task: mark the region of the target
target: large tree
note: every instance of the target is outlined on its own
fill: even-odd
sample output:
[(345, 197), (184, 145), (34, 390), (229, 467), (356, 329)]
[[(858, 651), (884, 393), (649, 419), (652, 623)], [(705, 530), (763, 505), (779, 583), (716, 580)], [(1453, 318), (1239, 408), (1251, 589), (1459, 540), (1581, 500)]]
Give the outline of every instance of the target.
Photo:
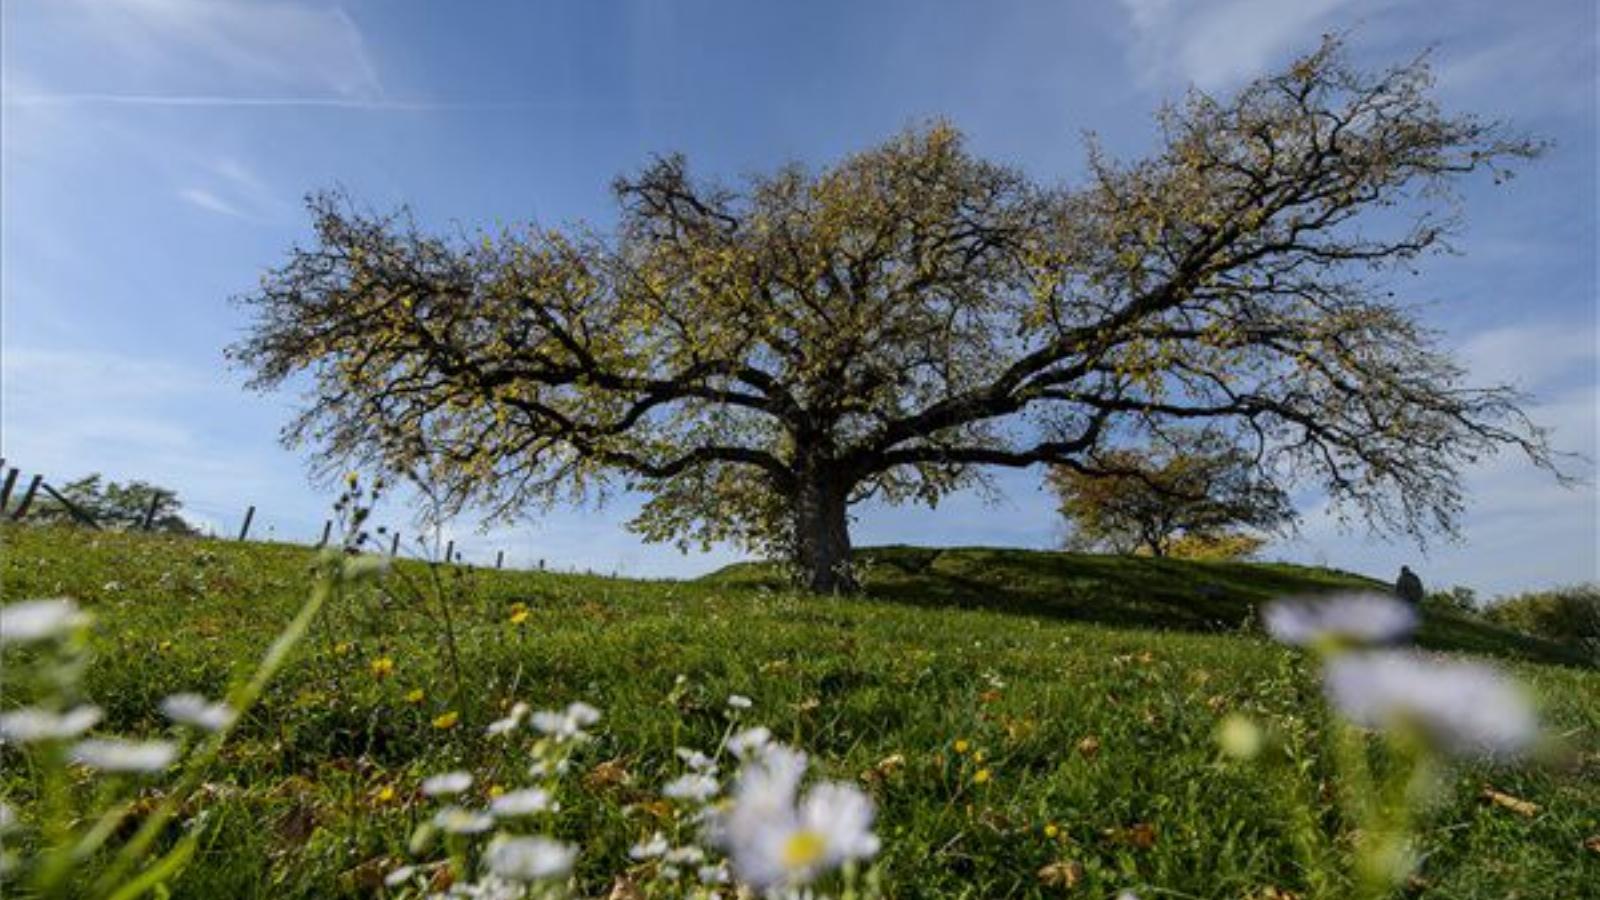
[(1291, 524), (1296, 515), (1282, 487), (1260, 476), (1251, 454), (1212, 433), (1179, 431), (1151, 449), (1117, 448), (1098, 453), (1086, 467), (1052, 466), (1046, 477), (1072, 530), (1068, 546), (1074, 549), (1107, 548), (1119, 553), (1145, 552), (1159, 557), (1186, 546), (1218, 553), (1229, 544), (1242, 552), (1253, 552), (1263, 542), (1239, 534), (1240, 528), (1272, 532)]
[(1161, 144), (1146, 160), (1118, 164), (1092, 148), (1085, 184), (1053, 187), (972, 155), (949, 125), (918, 128), (817, 172), (793, 165), (732, 188), (690, 177), (683, 159), (670, 156), (615, 184), (620, 219), (611, 230), (533, 227), (494, 234), (439, 236), (421, 231), (406, 213), (368, 214), (338, 195), (312, 198), (316, 236), (244, 298), (254, 329), (231, 351), (264, 390), (308, 371), (315, 385), (286, 439), (313, 443), (327, 465), (366, 464), (425, 480), (453, 506), (513, 517), (539, 504), (593, 495), (619, 482), (651, 496), (635, 526), (651, 539), (736, 540), (785, 551), (813, 590), (849, 590), (849, 507), (864, 498), (929, 502), (982, 478), (983, 467), (1053, 463), (1093, 472), (1095, 450), (1200, 421), (1248, 447), (1263, 478), (1311, 480), (1373, 526), (1417, 534), (1453, 527), (1461, 508), (1460, 467), (1507, 445), (1549, 464), (1545, 436), (1525, 419), (1510, 388), (1465, 386), (1462, 369), (1385, 285), (1385, 275), (1444, 245), (1453, 220), (1452, 180), (1537, 154), (1539, 146), (1492, 123), (1439, 111), (1422, 62), (1373, 74), (1355, 70), (1331, 41), (1284, 72), (1252, 83), (1225, 101), (1196, 92), (1159, 115)]

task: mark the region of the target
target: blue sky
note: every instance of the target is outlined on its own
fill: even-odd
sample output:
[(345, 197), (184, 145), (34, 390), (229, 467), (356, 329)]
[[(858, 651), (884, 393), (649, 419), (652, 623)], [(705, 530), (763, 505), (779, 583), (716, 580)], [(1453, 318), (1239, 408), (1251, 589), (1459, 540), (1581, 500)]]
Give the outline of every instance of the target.
[[(609, 181), (663, 151), (685, 151), (697, 172), (731, 179), (795, 159), (821, 164), (930, 116), (947, 116), (968, 133), (975, 150), (1054, 182), (1083, 176), (1082, 134), (1093, 130), (1116, 155), (1135, 156), (1153, 146), (1152, 111), (1191, 85), (1222, 93), (1314, 46), (1323, 32), (1349, 30), (1355, 57), (1373, 65), (1405, 60), (1431, 47), (1441, 100), (1555, 140), (1554, 150), (1507, 186), (1470, 185), (1460, 255), (1433, 260), (1396, 289), (1420, 302), (1481, 381), (1511, 380), (1536, 394), (1535, 413), (1565, 449), (1596, 456), (1596, 12), (1590, 0), (1521, 3), (1382, 0), (1127, 0), (1099, 3), (970, 2), (636, 3), (220, 2), (206, 0), (9, 0), (4, 4), (0, 117), (0, 291), (4, 292), (0, 440), (9, 462), (59, 481), (93, 470), (175, 486), (198, 518), (229, 531), (254, 502), (259, 533), (310, 539), (319, 530), (329, 497), (309, 484), (302, 458), (274, 441), (297, 398), (246, 394), (220, 355), (245, 322), (229, 301), (308, 234), (299, 199), (310, 190), (339, 184), (378, 208), (409, 202), (423, 221), (442, 227), (610, 220)], [(1301, 539), (1272, 546), (1267, 555), (1390, 575), (1408, 561), (1433, 584), (1468, 584), (1488, 593), (1596, 578), (1597, 502), (1593, 486), (1567, 492), (1517, 458), (1499, 457), (1468, 473), (1473, 506), (1463, 544), (1418, 548), (1338, 530), (1310, 495)], [(704, 556), (641, 543), (621, 527), (638, 504), (625, 496), (600, 509), (555, 510), (526, 524), (484, 533), (465, 520), (449, 530), (468, 555), (653, 576), (696, 575), (737, 556), (726, 548)], [(1062, 533), (1036, 471), (1004, 473), (999, 503), (959, 495), (938, 508), (861, 509), (856, 541), (1052, 546)]]

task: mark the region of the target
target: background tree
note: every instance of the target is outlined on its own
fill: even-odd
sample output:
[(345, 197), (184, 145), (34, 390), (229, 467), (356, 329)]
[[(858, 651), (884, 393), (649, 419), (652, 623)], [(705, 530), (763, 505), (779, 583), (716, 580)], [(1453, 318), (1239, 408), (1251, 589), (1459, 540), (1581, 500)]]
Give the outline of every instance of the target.
[(1252, 554), (1263, 542), (1238, 533), (1242, 529), (1275, 531), (1296, 518), (1283, 489), (1259, 475), (1250, 455), (1205, 433), (1181, 435), (1156, 451), (1124, 449), (1105, 452), (1081, 469), (1063, 465), (1050, 468), (1047, 479), (1073, 532), (1068, 545), (1080, 549), (1108, 548), (1118, 553), (1146, 552), (1154, 556), (1166, 556), (1181, 548), (1188, 554), (1232, 558)]
[(618, 482), (651, 495), (635, 526), (650, 539), (732, 540), (788, 554), (813, 590), (850, 589), (848, 508), (862, 499), (929, 502), (982, 478), (982, 467), (1062, 463), (1091, 473), (1096, 451), (1177, 423), (1200, 423), (1252, 448), (1259, 474), (1274, 481), (1309, 480), (1372, 527), (1414, 534), (1453, 529), (1461, 508), (1459, 467), (1507, 445), (1549, 465), (1545, 435), (1527, 421), (1511, 388), (1465, 386), (1461, 369), (1384, 285), (1382, 275), (1443, 244), (1451, 221), (1450, 180), (1536, 154), (1538, 145), (1471, 117), (1444, 115), (1428, 97), (1429, 73), (1421, 62), (1370, 75), (1350, 68), (1333, 41), (1280, 74), (1258, 80), (1226, 102), (1198, 93), (1160, 114), (1161, 144), (1147, 160), (1121, 165), (1092, 150), (1087, 184), (1055, 188), (969, 154), (956, 130), (937, 123), (815, 172), (793, 165), (733, 188), (690, 178), (683, 159), (671, 156), (614, 185), (621, 217), (611, 231), (538, 227), (455, 239), (423, 233), (406, 214), (367, 214), (334, 195), (311, 199), (317, 236), (243, 299), (254, 328), (231, 352), (264, 390), (309, 372), (313, 389), (285, 439), (315, 445), (321, 467), (367, 465), (444, 485), (452, 507), (512, 518), (539, 504), (599, 495)]
[[(102, 527), (113, 528), (137, 527), (143, 523), (153, 500), (155, 505), (151, 529), (172, 533), (193, 534), (197, 531), (179, 515), (182, 506), (175, 491), (137, 480), (124, 483), (104, 482), (100, 473), (94, 473), (66, 484), (57, 490), (70, 502), (94, 518)], [(32, 521), (72, 524), (77, 522), (65, 506), (51, 497), (41, 495), (35, 502), (27, 518)]]

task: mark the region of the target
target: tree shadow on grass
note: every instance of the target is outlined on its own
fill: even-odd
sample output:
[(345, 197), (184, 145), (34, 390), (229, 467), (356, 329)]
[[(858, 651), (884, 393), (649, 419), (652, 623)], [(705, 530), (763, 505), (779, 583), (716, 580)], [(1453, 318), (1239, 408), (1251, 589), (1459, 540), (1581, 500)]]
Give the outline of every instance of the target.
[[(855, 555), (866, 597), (909, 606), (982, 610), (1125, 628), (1215, 633), (1257, 630), (1257, 611), (1261, 605), (1277, 598), (1360, 590), (1388, 590), (1387, 585), (1370, 578), (1333, 569), (1274, 563), (1211, 562), (996, 548), (936, 548), (890, 546), (859, 549)], [(1557, 664), (1593, 667), (1593, 663), (1574, 651), (1471, 618), (1438, 611), (1426, 611), (1417, 642), (1427, 649), (1473, 652)], [(707, 578), (727, 585), (781, 587), (783, 583), (775, 567), (742, 563)]]

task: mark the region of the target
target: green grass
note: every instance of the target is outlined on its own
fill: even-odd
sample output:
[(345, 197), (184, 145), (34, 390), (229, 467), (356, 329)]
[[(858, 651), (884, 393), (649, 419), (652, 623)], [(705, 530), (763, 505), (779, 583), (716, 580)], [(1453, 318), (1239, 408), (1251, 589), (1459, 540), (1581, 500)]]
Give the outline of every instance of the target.
[[(771, 569), (742, 565), (695, 582), (654, 582), (542, 573), (444, 570), (461, 680), (443, 642), (443, 611), (402, 588), (429, 579), (425, 566), (405, 563), (389, 581), (391, 597), (365, 592), (332, 609), (234, 741), (205, 790), (215, 823), (194, 862), (174, 887), (177, 896), (279, 897), (360, 895), (400, 857), (411, 829), (429, 808), (413, 792), (422, 775), (467, 764), (515, 787), (526, 761), (505, 758), (480, 732), (514, 698), (549, 707), (582, 698), (605, 710), (600, 739), (583, 751), (586, 763), (613, 762), (631, 777), (565, 797), (567, 838), (583, 843), (580, 871), (588, 895), (605, 895), (608, 875), (627, 868), (626, 847), (657, 826), (648, 801), (675, 769), (674, 746), (712, 747), (721, 733), (723, 698), (736, 691), (756, 700), (748, 718), (809, 751), (824, 774), (862, 782), (877, 798), (890, 896), (987, 898), (1061, 895), (1035, 877), (1041, 866), (1064, 859), (1084, 866), (1074, 896), (1107, 897), (1127, 887), (1146, 897), (1243, 897), (1304, 886), (1286, 835), (1283, 777), (1218, 759), (1211, 735), (1220, 716), (1237, 709), (1274, 721), (1289, 734), (1311, 785), (1328, 775), (1319, 738), (1325, 719), (1305, 660), (1250, 633), (1251, 606), (1275, 596), (1371, 585), (1350, 573), (1281, 565), (1208, 564), (980, 549), (866, 551), (868, 597), (810, 598), (777, 588)], [(97, 613), (99, 654), (88, 681), (115, 731), (156, 733), (158, 699), (181, 689), (216, 694), (248, 668), (305, 597), (311, 552), (301, 547), (12, 527), (2, 533), (4, 597), (74, 596)], [(1600, 829), (1600, 675), (1557, 647), (1461, 618), (1432, 615), (1420, 635), (1425, 646), (1494, 654), (1536, 691), (1567, 751), (1561, 764), (1519, 769), (1474, 766), (1453, 773), (1445, 800), (1429, 819), (1418, 897), (1597, 897), (1600, 857), (1581, 844)], [(1531, 819), (1477, 799), (1485, 784), (1539, 805)], [(986, 752), (992, 781), (973, 784), (974, 762), (951, 751), (957, 737)], [(1322, 828), (1339, 843), (1349, 837), (1332, 806), (1322, 805)], [(9, 791), (25, 786), (13, 752), (0, 750)], [(374, 679), (368, 662), (386, 654), (397, 662), (391, 679)], [(524, 626), (510, 625), (506, 613), (519, 600), (534, 610)], [(454, 709), (464, 724), (442, 732), (429, 722)], [(690, 687), (675, 703), (667, 700), (679, 673)], [(905, 762), (878, 776), (874, 767), (898, 754)], [(392, 803), (372, 799), (384, 784), (397, 788)]]

